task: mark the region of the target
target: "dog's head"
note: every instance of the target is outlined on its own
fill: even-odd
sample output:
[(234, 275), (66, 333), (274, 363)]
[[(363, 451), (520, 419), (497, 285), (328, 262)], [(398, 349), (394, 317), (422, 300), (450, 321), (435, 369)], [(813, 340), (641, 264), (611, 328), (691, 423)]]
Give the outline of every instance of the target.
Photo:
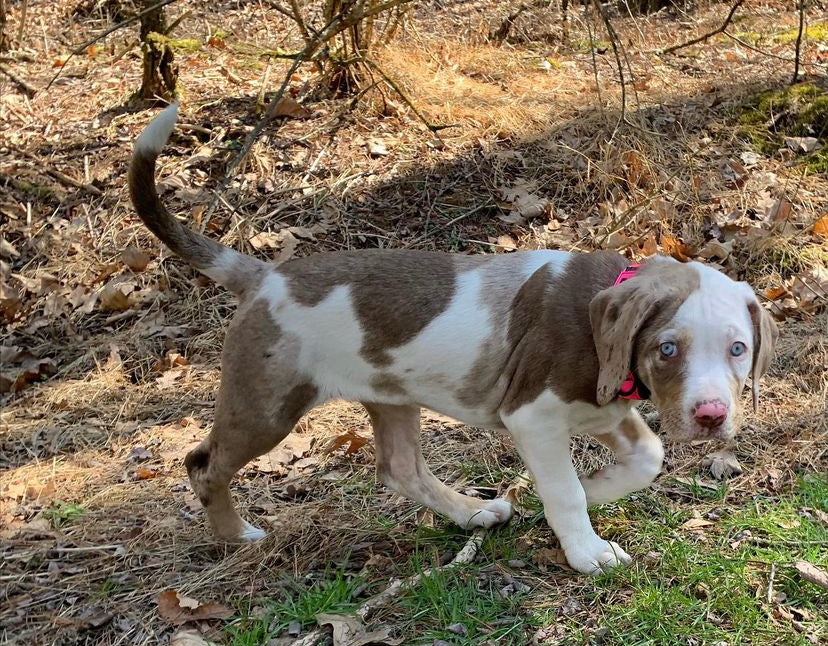
[(754, 411), (758, 404), (759, 378), (769, 367), (778, 335), (777, 327), (747, 284), (736, 282), (712, 268), (695, 262), (684, 264), (657, 257), (644, 265), (633, 279), (599, 292), (590, 303), (590, 316), (599, 363), (597, 399), (601, 406), (616, 398), (620, 385), (632, 369), (650, 391), (652, 400), (660, 412), (662, 426), (674, 439), (719, 438), (732, 437), (741, 420), (741, 393), (747, 379), (751, 376)]

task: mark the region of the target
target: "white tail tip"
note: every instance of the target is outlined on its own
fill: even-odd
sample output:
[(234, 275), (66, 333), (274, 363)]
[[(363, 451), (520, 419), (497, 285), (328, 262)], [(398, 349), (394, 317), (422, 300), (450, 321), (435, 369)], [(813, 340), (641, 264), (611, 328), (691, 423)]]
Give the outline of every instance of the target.
[(178, 101), (175, 101), (154, 118), (138, 137), (135, 144), (135, 153), (147, 154), (157, 156), (160, 154), (170, 135), (176, 122), (179, 105)]

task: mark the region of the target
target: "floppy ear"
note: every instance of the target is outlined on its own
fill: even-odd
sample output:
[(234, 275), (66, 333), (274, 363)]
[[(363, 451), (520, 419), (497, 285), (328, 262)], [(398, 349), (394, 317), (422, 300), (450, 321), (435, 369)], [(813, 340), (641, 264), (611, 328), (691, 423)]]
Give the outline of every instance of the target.
[(597, 404), (603, 406), (615, 398), (622, 383), (630, 370), (634, 343), (639, 331), (644, 324), (660, 307), (659, 302), (664, 295), (656, 283), (640, 275), (619, 285), (602, 290), (591, 300), (589, 309), (591, 326), (599, 363), (599, 371), (597, 387)]
[(772, 360), (774, 350), (779, 334), (777, 325), (769, 313), (754, 299), (747, 304), (753, 327), (753, 350), (751, 376), (751, 384), (753, 407), (755, 413), (758, 409), (759, 387), (760, 376), (766, 372)]

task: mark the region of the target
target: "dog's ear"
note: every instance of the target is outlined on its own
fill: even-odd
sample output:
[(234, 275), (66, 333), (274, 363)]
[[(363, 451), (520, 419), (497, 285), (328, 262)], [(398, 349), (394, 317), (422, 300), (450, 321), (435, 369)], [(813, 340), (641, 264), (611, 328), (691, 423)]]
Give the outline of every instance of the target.
[(591, 326), (599, 363), (599, 372), (597, 386), (597, 405), (605, 405), (615, 398), (631, 367), (632, 355), (636, 337), (647, 320), (661, 308), (665, 293), (660, 287), (659, 282), (651, 278), (639, 275), (619, 285), (602, 290), (591, 300), (589, 309)]
[(761, 306), (754, 297), (748, 304), (748, 308), (753, 328), (753, 348), (751, 378), (752, 399), (754, 412), (758, 411), (759, 387), (760, 377), (766, 372), (772, 361), (774, 350), (779, 334), (777, 325), (770, 314)]

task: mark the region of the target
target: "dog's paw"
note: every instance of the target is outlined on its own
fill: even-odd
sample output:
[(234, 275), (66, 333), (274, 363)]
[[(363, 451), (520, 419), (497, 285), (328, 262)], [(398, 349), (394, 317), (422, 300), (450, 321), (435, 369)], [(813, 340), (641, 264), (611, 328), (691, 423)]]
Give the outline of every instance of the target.
[(633, 560), (616, 542), (603, 540), (596, 536), (595, 537), (565, 551), (566, 558), (571, 567), (584, 574), (595, 575), (608, 571), (618, 566), (628, 564)]
[(244, 520), (242, 520), (243, 524), (242, 530), (238, 536), (238, 541), (243, 543), (254, 542), (264, 539), (267, 535), (266, 532)]
[(508, 521), (511, 517), (513, 512), (511, 503), (503, 499), (493, 499), (483, 503), (479, 509), (475, 511), (466, 523), (464, 528), (469, 529), (477, 527), (490, 528)]

